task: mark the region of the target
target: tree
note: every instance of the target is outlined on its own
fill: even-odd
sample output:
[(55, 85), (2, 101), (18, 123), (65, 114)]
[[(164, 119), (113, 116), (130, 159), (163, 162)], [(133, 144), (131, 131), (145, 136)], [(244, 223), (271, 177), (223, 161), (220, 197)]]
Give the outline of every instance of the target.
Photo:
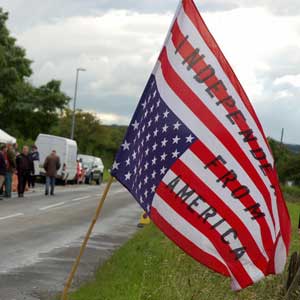
[(22, 90), (23, 94), (18, 101), (12, 111), (11, 120), (10, 118), (13, 127), (11, 130), (28, 138), (35, 139), (39, 133), (50, 133), (53, 127), (57, 124), (59, 117), (67, 106), (70, 100), (71, 99), (60, 90), (61, 82), (56, 80), (52, 80), (45, 85), (35, 88), (28, 84), (25, 89)]
[(66, 108), (70, 98), (61, 91), (61, 81), (53, 80), (37, 88), (28, 82), (28, 78), (32, 74), (31, 61), (26, 56), (26, 51), (22, 48), (16, 45), (16, 39), (11, 36), (6, 24), (8, 17), (8, 13), (5, 13), (0, 7), (0, 128), (9, 131), (11, 134), (28, 139), (35, 139), (39, 132), (48, 133), (58, 120), (59, 113)]
[(269, 143), (272, 150), (273, 155), (280, 182), (284, 184), (288, 181), (292, 181), (298, 184), (300, 183), (300, 155), (291, 152), (286, 146), (287, 145), (282, 145), (278, 142), (273, 139), (269, 138)]

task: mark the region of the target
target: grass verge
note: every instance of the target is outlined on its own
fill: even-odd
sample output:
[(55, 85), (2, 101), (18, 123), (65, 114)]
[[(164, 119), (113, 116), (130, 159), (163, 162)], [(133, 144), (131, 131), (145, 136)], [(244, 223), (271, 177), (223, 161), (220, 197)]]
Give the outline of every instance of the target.
[(110, 178), (110, 174), (108, 170), (108, 169), (105, 168), (103, 174), (103, 182), (108, 182), (109, 178)]
[[(230, 281), (206, 268), (193, 260), (177, 247), (152, 225), (140, 231), (111, 257), (97, 272), (95, 280), (84, 285), (77, 291), (70, 296), (70, 300), (142, 300), (146, 299), (159, 300), (237, 300), (273, 300), (280, 299), (285, 275), (275, 276), (270, 276), (257, 284), (236, 294), (230, 290)], [(293, 231), (291, 251), (299, 250), (299, 243), (297, 229), (300, 203), (289, 203), (289, 209), (293, 224)]]

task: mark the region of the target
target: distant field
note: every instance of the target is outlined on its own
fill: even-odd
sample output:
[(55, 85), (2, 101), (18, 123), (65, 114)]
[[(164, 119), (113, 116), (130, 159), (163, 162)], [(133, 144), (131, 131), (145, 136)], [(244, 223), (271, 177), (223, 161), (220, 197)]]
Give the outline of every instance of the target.
[[(83, 286), (76, 292), (71, 295), (70, 300), (142, 300), (146, 299), (159, 300), (260, 300), (273, 300), (282, 299), (281, 293), (284, 280), (284, 276), (271, 276), (259, 283), (239, 293), (234, 293), (229, 289), (230, 284), (229, 280), (213, 272), (202, 266), (189, 257), (171, 242), (158, 230), (152, 224), (140, 231), (125, 245), (120, 249), (98, 270), (95, 281), (88, 283)], [(293, 224), (293, 239), (291, 247), (291, 252), (299, 249), (299, 241), (297, 232), (298, 218), (300, 210), (300, 200), (299, 203), (289, 203), (288, 205)]]

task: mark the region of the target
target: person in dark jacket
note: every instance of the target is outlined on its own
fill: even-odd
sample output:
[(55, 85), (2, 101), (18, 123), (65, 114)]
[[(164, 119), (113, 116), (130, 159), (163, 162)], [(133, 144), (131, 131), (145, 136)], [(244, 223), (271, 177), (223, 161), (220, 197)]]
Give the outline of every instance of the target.
[(30, 186), (33, 190), (35, 187), (35, 185), (37, 173), (39, 173), (39, 170), (38, 172), (40, 158), (37, 146), (35, 145), (33, 145), (30, 154), (30, 158), (32, 162), (33, 166), (33, 171), (31, 175), (30, 174), (29, 183), (29, 188)]
[[(6, 164), (5, 158), (6, 152), (6, 145), (1, 145), (0, 148), (0, 187), (1, 189), (5, 181), (6, 169), (7, 169)], [(4, 199), (0, 197), (0, 200), (2, 200)]]
[(14, 173), (16, 169), (16, 158), (14, 150), (12, 144), (7, 144), (7, 151), (5, 155), (6, 163), (7, 170), (5, 178), (5, 197), (7, 198), (11, 198), (12, 186), (12, 178)]
[(61, 165), (60, 163), (60, 159), (57, 155), (55, 150), (53, 150), (51, 154), (46, 158), (44, 164), (44, 168), (46, 172), (46, 178), (45, 195), (47, 196), (49, 193), (49, 187), (51, 187), (50, 192), (50, 193), (53, 197), (54, 194), (55, 184), (57, 172), (59, 169)]
[(24, 192), (27, 184), (29, 180), (29, 177), (33, 170), (33, 165), (31, 159), (30, 161), (29, 152), (29, 148), (28, 146), (24, 146), (22, 152), (22, 153), (17, 156), (16, 161), (18, 177), (18, 196), (22, 198), (23, 196), (24, 198)]

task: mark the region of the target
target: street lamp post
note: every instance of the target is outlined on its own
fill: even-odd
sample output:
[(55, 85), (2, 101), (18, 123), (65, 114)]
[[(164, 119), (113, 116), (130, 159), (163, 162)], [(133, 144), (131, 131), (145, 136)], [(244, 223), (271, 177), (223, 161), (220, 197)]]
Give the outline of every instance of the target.
[(73, 104), (73, 110), (72, 121), (71, 134), (70, 138), (73, 139), (74, 139), (75, 126), (76, 116), (76, 104), (77, 96), (78, 86), (79, 72), (82, 71), (86, 71), (86, 69), (81, 68), (77, 68), (76, 71), (76, 77), (75, 88)]

